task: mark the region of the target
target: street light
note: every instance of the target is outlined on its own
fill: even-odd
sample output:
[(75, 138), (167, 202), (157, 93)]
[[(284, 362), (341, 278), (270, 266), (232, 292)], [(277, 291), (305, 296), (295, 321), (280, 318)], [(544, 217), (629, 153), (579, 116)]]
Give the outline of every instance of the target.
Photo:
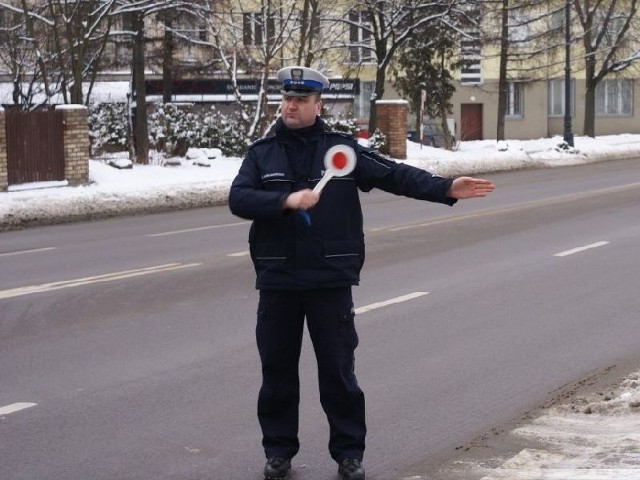
[(564, 140), (569, 146), (574, 147), (574, 142), (572, 130), (571, 107), (571, 77), (570, 56), (571, 36), (570, 27), (571, 5), (571, 0), (566, 0), (565, 9), (565, 104), (564, 127)]

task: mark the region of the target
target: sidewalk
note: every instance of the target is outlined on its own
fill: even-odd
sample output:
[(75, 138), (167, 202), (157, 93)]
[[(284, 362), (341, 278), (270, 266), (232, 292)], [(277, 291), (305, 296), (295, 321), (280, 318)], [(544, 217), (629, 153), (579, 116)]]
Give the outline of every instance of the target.
[[(43, 225), (104, 218), (113, 216), (151, 213), (224, 204), (228, 195), (228, 189), (240, 166), (241, 158), (222, 158), (209, 162), (209, 167), (198, 166), (196, 150), (190, 158), (173, 159), (179, 166), (135, 165), (129, 169), (117, 169), (98, 161), (90, 161), (89, 173), (91, 185), (76, 187), (60, 186), (53, 188), (40, 188), (47, 184), (10, 186), (10, 192), (0, 192), (0, 231)], [(563, 138), (558, 137), (526, 141), (512, 140), (498, 143), (494, 140), (461, 142), (457, 151), (447, 151), (408, 142), (406, 163), (445, 176), (478, 175), (499, 171), (533, 168), (547, 168), (618, 159), (640, 157), (640, 134), (624, 134), (597, 138), (579, 137), (575, 139), (576, 148), (568, 151), (558, 148)]]

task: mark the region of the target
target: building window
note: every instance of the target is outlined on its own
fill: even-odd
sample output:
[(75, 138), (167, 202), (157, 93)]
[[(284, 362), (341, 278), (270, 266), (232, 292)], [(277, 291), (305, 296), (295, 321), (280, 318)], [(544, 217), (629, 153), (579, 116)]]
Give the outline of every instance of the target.
[(207, 28), (205, 23), (192, 15), (180, 15), (174, 23), (173, 31), (181, 38), (192, 41), (207, 41)]
[(355, 116), (359, 119), (368, 121), (370, 113), (371, 100), (374, 90), (375, 82), (360, 82), (360, 91), (359, 95), (356, 95), (354, 101), (354, 112)]
[[(460, 52), (462, 64), (460, 80), (462, 84), (482, 84), (482, 66), (481, 62), (482, 56), (482, 52), (479, 29), (470, 29), (463, 32), (460, 48)], [(463, 1), (461, 8), (466, 11), (469, 17), (479, 22), (481, 15), (480, 10), (476, 7), (472, 5), (465, 5)]]
[(524, 84), (519, 82), (509, 82), (508, 86), (507, 109), (506, 116), (510, 118), (523, 118), (524, 98)]
[(354, 64), (367, 63), (372, 63), (374, 60), (372, 47), (371, 24), (368, 12), (352, 11), (349, 12), (350, 27), (349, 38), (350, 42), (349, 49), (349, 61)]
[(596, 88), (596, 115), (601, 116), (632, 116), (633, 94), (633, 84), (631, 80), (616, 79), (618, 80), (604, 80), (599, 83)]
[[(565, 83), (564, 79), (556, 79), (548, 81), (548, 116), (564, 116), (565, 112)], [(574, 93), (575, 89), (575, 84), (572, 79), (570, 87), (570, 91), (571, 115), (573, 116), (575, 112), (575, 97)]]
[(0, 42), (7, 42), (9, 38), (9, 27), (7, 19), (8, 15), (4, 9), (0, 9)]
[(461, 56), (463, 63), (461, 70), (461, 83), (466, 84), (478, 84), (482, 83), (481, 54), (481, 46), (479, 40), (472, 38), (463, 38), (461, 44)]
[(627, 13), (614, 13), (610, 12), (605, 9), (598, 9), (595, 13), (594, 25), (600, 25), (598, 35), (602, 35), (602, 45), (605, 47), (613, 47), (620, 41), (619, 37), (625, 24), (627, 21)]
[(135, 20), (136, 22), (136, 16), (135, 12), (125, 12), (121, 17), (122, 30), (127, 31), (136, 31)]
[(529, 29), (530, 25), (529, 13), (521, 9), (517, 10), (509, 10), (508, 27), (508, 33), (509, 41), (513, 44), (517, 44), (525, 42), (529, 37), (530, 33)]
[(266, 40), (265, 31), (269, 38), (273, 38), (275, 34), (275, 22), (274, 17), (267, 17), (266, 29), (263, 15), (259, 12), (243, 13), (243, 44), (246, 46), (263, 46)]

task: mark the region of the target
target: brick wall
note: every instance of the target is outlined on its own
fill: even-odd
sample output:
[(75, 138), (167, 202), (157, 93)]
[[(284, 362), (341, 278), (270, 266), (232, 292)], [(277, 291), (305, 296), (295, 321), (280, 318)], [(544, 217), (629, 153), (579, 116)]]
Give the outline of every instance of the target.
[(4, 109), (0, 106), (0, 191), (6, 191), (8, 186), (7, 152), (6, 125), (6, 115)]
[(71, 185), (87, 184), (89, 180), (89, 168), (90, 146), (88, 126), (88, 111), (87, 107), (79, 105), (61, 105), (56, 107), (56, 110), (62, 110), (64, 118), (64, 132), (65, 178)]
[(399, 159), (406, 159), (406, 144), (408, 113), (408, 102), (403, 100), (376, 100), (377, 128), (385, 135), (387, 143), (387, 151), (391, 157)]

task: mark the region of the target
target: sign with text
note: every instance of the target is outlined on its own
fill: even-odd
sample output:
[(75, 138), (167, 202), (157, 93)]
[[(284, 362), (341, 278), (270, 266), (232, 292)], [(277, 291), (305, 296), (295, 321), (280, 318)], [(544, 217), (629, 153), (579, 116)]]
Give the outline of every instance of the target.
[[(193, 80), (178, 80), (173, 82), (172, 95), (233, 95), (234, 88), (231, 81), (222, 79), (195, 79)], [(360, 83), (359, 79), (330, 79), (330, 84), (329, 88), (325, 93), (336, 95), (349, 95), (354, 96), (359, 94), (359, 89)], [(259, 92), (259, 81), (252, 79), (242, 79), (237, 81), (237, 88), (240, 93), (246, 95), (257, 95)], [(163, 95), (163, 80), (145, 80), (146, 93), (150, 95)], [(267, 94), (272, 95), (276, 95), (280, 94), (281, 85), (276, 79), (270, 79), (267, 86)]]

